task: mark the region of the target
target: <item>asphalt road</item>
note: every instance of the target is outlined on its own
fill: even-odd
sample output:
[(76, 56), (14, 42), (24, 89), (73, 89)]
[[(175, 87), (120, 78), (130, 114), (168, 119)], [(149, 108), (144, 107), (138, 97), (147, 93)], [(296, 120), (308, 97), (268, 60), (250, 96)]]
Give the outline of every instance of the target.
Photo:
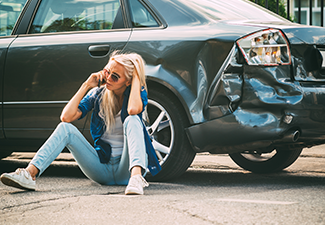
[[(71, 158), (69, 154), (62, 154), (59, 159), (50, 167), (42, 177), (37, 180), (37, 191), (33, 192), (23, 191), (5, 186), (0, 183), (0, 224), (309, 224), (325, 224), (325, 146), (305, 150), (300, 158), (284, 172), (280, 173), (264, 175), (253, 174), (243, 170), (234, 164), (228, 156), (203, 154), (198, 155), (192, 165), (186, 173), (178, 179), (167, 182), (150, 182), (150, 186), (145, 190), (145, 196), (124, 196), (125, 186), (101, 186), (84, 177)], [(0, 172), (13, 170), (17, 167), (26, 165), (32, 154), (16, 153), (0, 162)]]

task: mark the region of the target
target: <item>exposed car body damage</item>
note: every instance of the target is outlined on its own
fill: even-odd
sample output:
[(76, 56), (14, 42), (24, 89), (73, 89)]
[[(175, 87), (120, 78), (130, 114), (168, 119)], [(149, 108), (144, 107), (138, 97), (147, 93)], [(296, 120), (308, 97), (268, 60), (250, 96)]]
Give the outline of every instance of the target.
[[(271, 149), (282, 145), (294, 149), (324, 143), (325, 126), (325, 86), (322, 82), (325, 77), (324, 68), (322, 71), (322, 56), (317, 47), (325, 47), (325, 39), (319, 40), (321, 29), (315, 28), (314, 36), (307, 34), (306, 40), (292, 40), (291, 51), (292, 65), (266, 66), (246, 66), (238, 49), (235, 45), (212, 83), (204, 109), (204, 114), (207, 121), (188, 128), (187, 132), (192, 144), (197, 152), (226, 153), (240, 152), (264, 148)], [(295, 39), (297, 34), (294, 34), (295, 29), (290, 28), (288, 34)], [(307, 83), (298, 81), (319, 81), (316, 83)], [(315, 43), (312, 46), (306, 43)], [(317, 126), (317, 132), (314, 131)]]

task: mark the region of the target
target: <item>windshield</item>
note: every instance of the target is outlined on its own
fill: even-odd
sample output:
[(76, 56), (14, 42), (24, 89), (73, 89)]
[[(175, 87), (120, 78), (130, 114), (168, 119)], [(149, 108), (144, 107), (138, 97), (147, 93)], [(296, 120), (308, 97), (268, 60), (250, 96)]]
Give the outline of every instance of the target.
[(194, 10), (199, 12), (204, 15), (209, 17), (214, 20), (247, 20), (270, 21), (280, 21), (284, 22), (284, 21), (288, 22), (287, 20), (276, 14), (267, 10), (264, 8), (247, 0), (198, 0), (178, 0)]

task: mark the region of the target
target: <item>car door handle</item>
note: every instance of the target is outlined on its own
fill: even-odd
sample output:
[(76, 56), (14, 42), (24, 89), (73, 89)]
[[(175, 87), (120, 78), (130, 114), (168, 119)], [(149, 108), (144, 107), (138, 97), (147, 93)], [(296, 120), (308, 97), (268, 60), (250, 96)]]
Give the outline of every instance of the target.
[(88, 51), (91, 56), (97, 58), (106, 57), (108, 55), (110, 48), (110, 46), (108, 45), (93, 45), (88, 47)]

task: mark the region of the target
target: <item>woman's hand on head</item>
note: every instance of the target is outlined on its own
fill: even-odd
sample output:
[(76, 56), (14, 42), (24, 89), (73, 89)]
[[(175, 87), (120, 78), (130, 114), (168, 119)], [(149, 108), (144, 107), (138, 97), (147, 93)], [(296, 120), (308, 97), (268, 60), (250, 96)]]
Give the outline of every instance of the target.
[(132, 77), (132, 82), (131, 80), (132, 84), (133, 85), (137, 85), (141, 86), (140, 79), (138, 75), (136, 74), (138, 73), (134, 73), (134, 75)]
[(141, 92), (141, 86), (140, 81), (138, 76), (133, 76), (132, 81), (132, 83), (130, 95), (128, 105), (128, 111), (129, 115), (136, 115), (142, 112), (143, 108), (143, 105), (140, 92)]

